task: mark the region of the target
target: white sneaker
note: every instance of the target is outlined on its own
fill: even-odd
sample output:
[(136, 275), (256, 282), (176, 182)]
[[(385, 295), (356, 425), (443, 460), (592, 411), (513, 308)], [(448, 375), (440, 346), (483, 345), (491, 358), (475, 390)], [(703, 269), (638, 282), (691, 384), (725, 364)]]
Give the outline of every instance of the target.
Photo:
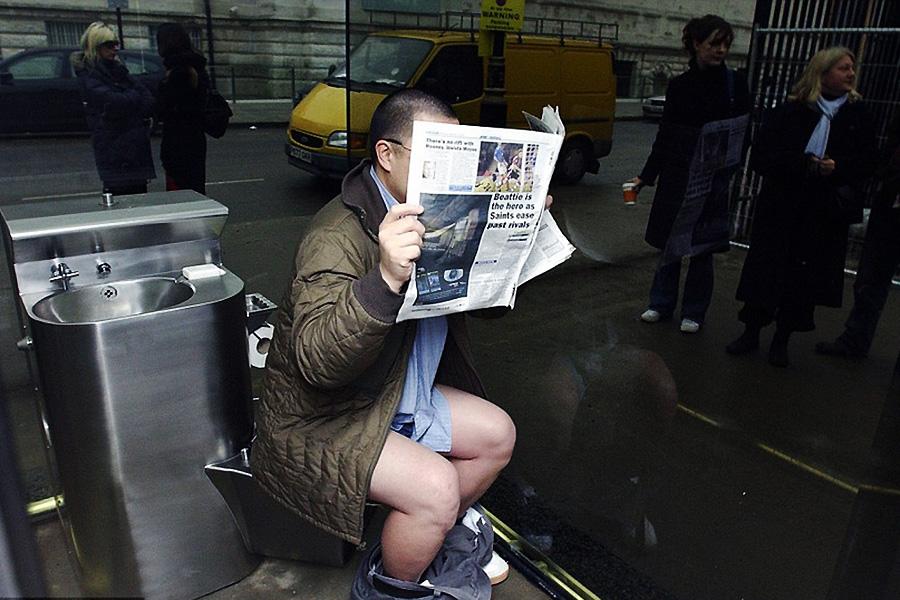
[(496, 551), (494, 551), (490, 560), (487, 565), (481, 567), (488, 577), (492, 586), (500, 584), (508, 578), (510, 570), (508, 563), (498, 555)]
[[(489, 578), (492, 586), (503, 582), (508, 578), (510, 569), (508, 563), (497, 554), (496, 551), (492, 551), (492, 555), (490, 561), (485, 565), (482, 568)], [(481, 534), (478, 524), (480, 520), (484, 519), (488, 527), (492, 526), (488, 523), (483, 514), (473, 507), (469, 507), (461, 520), (462, 524), (477, 534)]]
[(700, 324), (694, 320), (685, 318), (681, 321), (680, 330), (683, 333), (693, 334), (698, 332), (700, 328)]
[(640, 315), (640, 319), (645, 322), (650, 323), (655, 323), (661, 320), (661, 313), (653, 309), (648, 309)]

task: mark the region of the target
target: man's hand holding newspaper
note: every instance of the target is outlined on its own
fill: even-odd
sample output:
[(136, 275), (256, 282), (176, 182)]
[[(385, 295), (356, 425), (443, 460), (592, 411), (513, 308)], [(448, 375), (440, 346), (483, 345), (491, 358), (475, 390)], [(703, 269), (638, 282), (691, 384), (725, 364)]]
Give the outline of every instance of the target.
[(525, 113), (526, 119), (535, 131), (478, 127), (416, 121), (413, 131), (407, 203), (424, 207), (418, 219), (424, 227), (421, 255), (416, 260), (398, 320), (416, 319), (497, 306), (513, 306), (518, 286), (568, 259), (575, 249), (562, 234), (545, 205), (549, 185), (565, 133), (558, 111), (545, 106), (541, 119)]

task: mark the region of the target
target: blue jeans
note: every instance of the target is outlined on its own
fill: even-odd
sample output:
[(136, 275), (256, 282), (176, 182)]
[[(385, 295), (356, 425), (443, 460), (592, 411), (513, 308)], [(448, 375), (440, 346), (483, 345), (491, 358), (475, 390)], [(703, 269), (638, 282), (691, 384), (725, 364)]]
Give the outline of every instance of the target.
[[(702, 324), (711, 301), (714, 281), (714, 265), (712, 252), (690, 258), (682, 299), (682, 309), (681, 314), (683, 319), (690, 319)], [(651, 286), (649, 308), (657, 311), (664, 317), (669, 317), (674, 313), (678, 298), (678, 292), (681, 267), (681, 261), (678, 260), (658, 267)]]

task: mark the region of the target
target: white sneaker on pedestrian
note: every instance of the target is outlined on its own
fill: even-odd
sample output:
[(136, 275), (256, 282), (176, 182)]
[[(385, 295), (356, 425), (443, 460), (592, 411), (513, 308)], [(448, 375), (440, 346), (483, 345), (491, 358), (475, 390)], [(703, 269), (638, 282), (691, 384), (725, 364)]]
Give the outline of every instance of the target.
[(639, 316), (641, 320), (647, 323), (655, 323), (661, 320), (661, 313), (653, 309), (648, 309)]
[(682, 333), (686, 333), (690, 334), (697, 333), (701, 327), (699, 323), (691, 319), (684, 318), (686, 319), (682, 319), (680, 326), (680, 330)]

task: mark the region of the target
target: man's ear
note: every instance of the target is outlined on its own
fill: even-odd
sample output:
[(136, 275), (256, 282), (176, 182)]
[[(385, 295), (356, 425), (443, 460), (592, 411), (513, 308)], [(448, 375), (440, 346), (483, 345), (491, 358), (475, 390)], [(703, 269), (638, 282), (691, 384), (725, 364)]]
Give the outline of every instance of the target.
[(374, 147), (374, 154), (373, 161), (383, 170), (390, 173), (392, 169), (392, 163), (394, 156), (393, 151), (389, 143), (384, 140), (378, 140)]

